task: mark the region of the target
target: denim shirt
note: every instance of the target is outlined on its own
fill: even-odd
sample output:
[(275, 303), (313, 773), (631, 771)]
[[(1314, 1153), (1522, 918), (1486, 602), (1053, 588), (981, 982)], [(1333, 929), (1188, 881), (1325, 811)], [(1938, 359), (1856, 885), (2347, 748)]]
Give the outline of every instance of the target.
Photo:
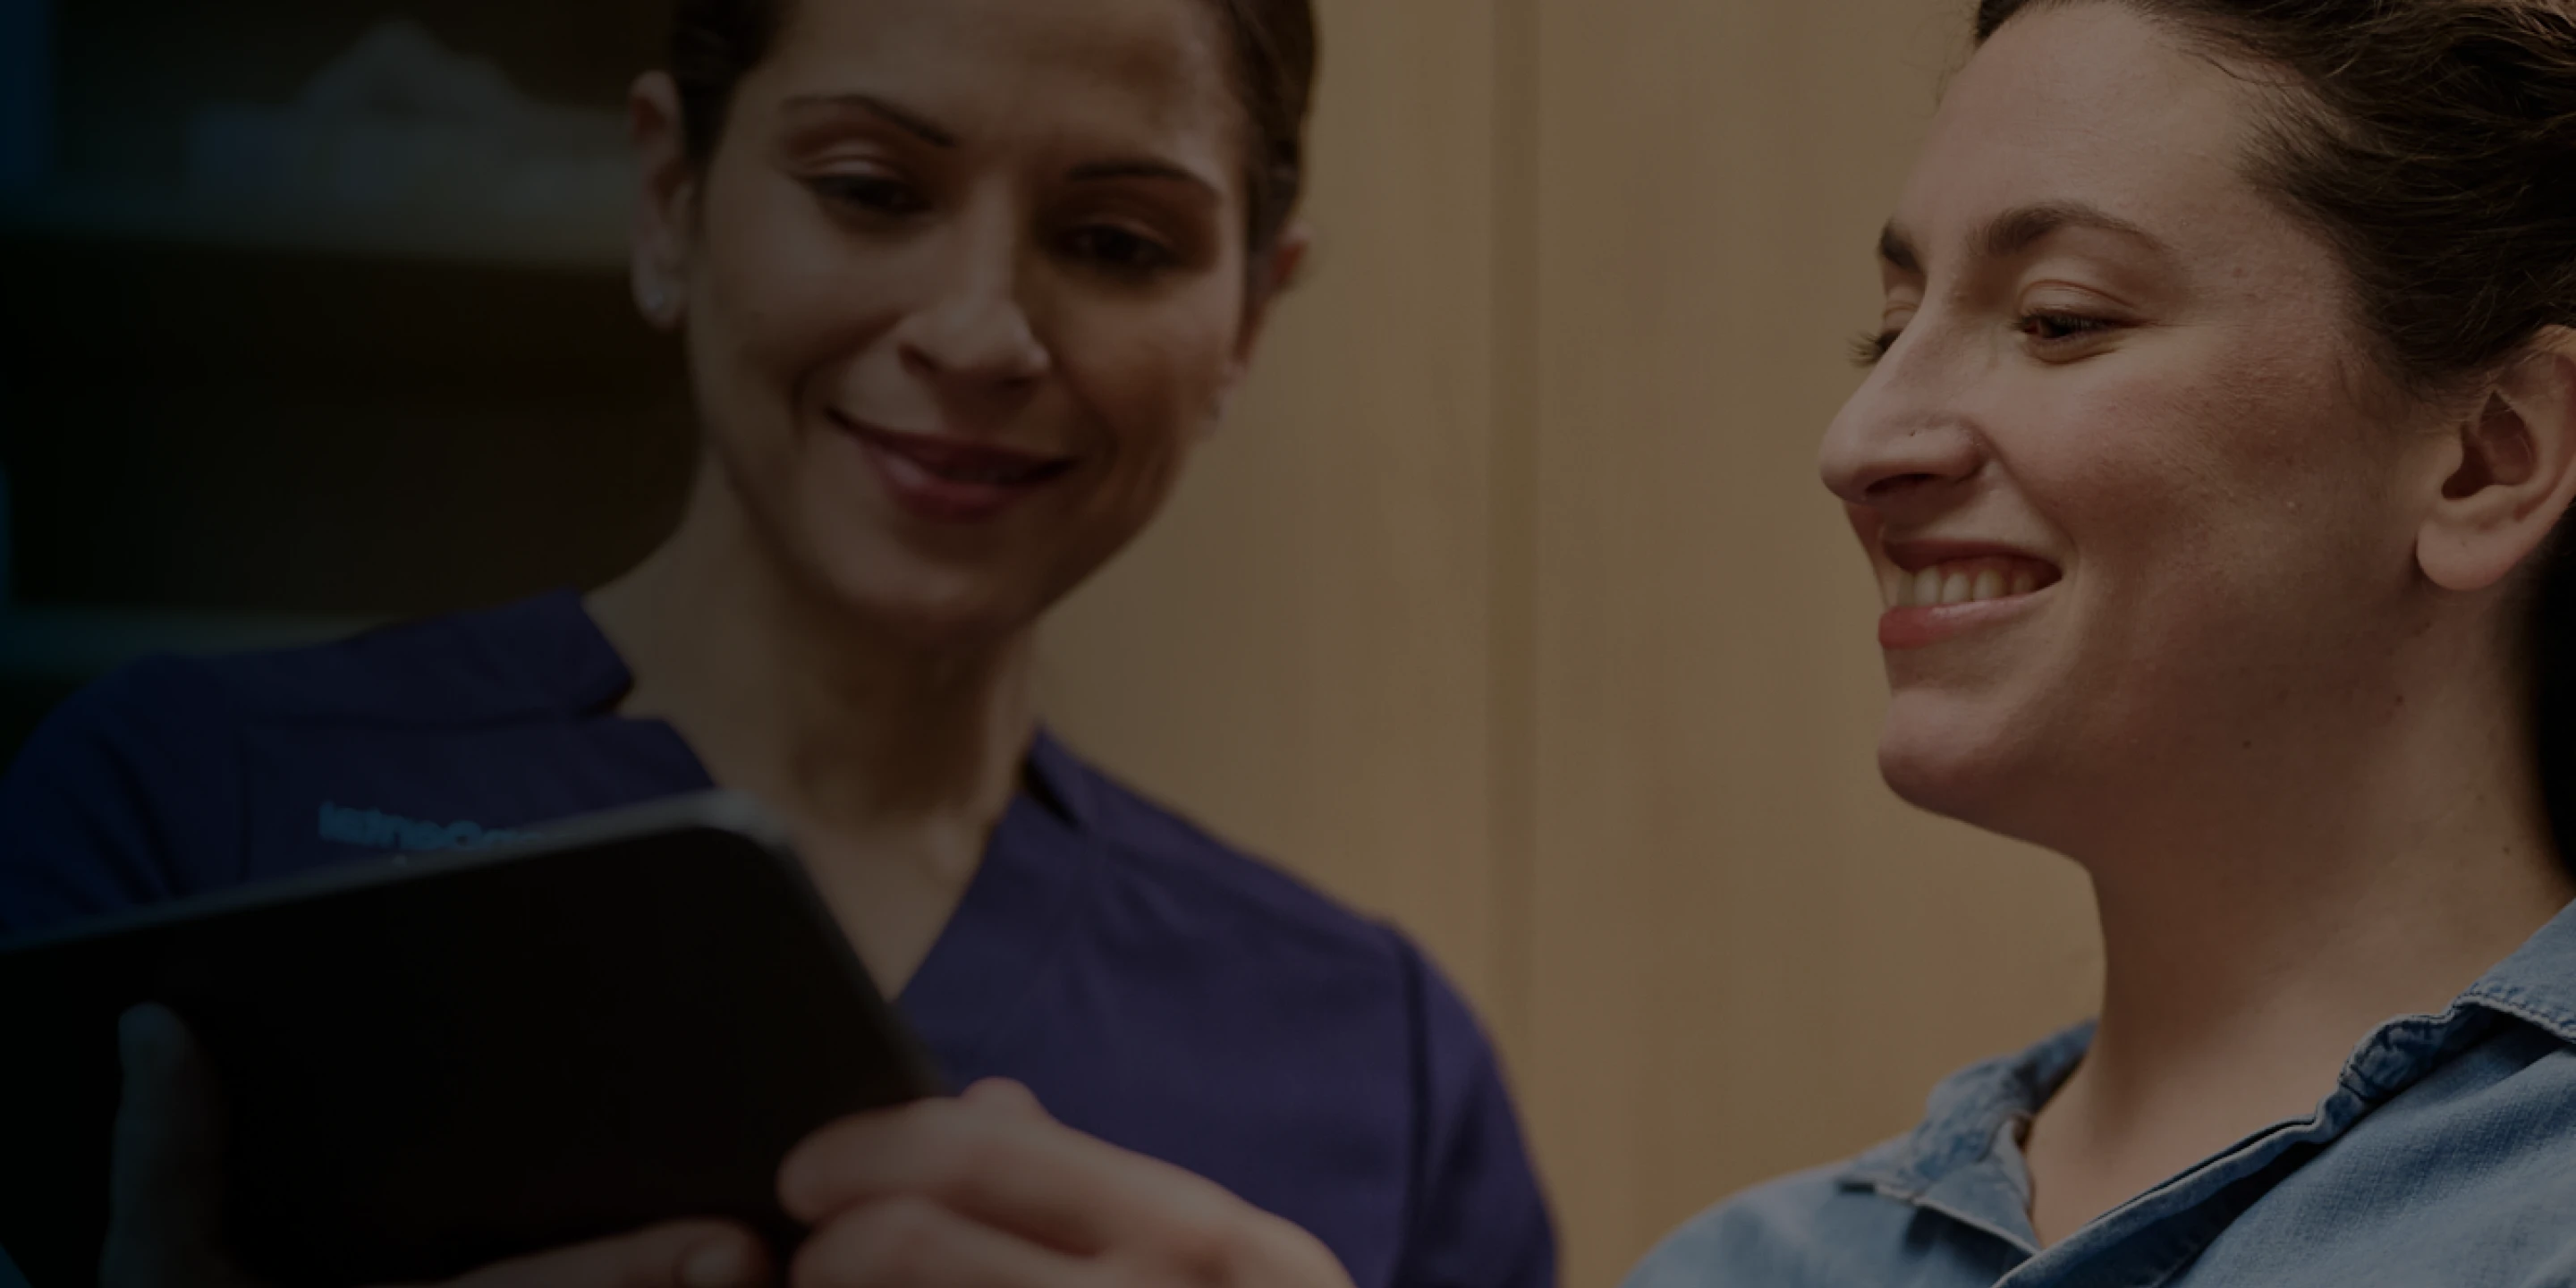
[(2020, 1128), (2074, 1068), (2092, 1037), (2089, 1023), (2051, 1037), (2021, 1054), (1970, 1067), (1939, 1085), (1918, 1128), (1851, 1161), (1780, 1179), (1718, 1205), (1672, 1235), (1631, 1274), (1626, 1288), (1705, 1288), (1710, 1285), (2073, 1288), (2242, 1285), (2301, 1288), (2366, 1284), (2473, 1286), (2576, 1286), (2576, 906), (2570, 906), (2436, 1016), (2406, 1016), (2384, 1023), (2356, 1048), (2333, 1089), (2308, 1117), (2267, 1127), (2101, 1216), (2046, 1250), (2028, 1220), (2030, 1187), (2019, 1146)]

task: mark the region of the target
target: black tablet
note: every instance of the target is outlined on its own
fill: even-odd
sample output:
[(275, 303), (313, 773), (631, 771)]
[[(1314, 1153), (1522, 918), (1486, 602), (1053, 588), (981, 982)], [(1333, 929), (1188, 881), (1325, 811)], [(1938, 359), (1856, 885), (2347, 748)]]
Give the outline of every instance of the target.
[(209, 1058), (227, 1108), (225, 1222), (234, 1259), (258, 1278), (283, 1287), (439, 1280), (494, 1260), (700, 1214), (745, 1219), (784, 1246), (795, 1232), (773, 1198), (776, 1165), (800, 1138), (834, 1118), (935, 1092), (930, 1064), (870, 980), (774, 824), (746, 799), (718, 793), (548, 827), (540, 838), (478, 853), (376, 859), (0, 947), (0, 1244), (36, 1288), (93, 1282), (106, 1230), (110, 1134), (120, 1091), (117, 1017), (136, 1002), (161, 1001), (188, 1022)]

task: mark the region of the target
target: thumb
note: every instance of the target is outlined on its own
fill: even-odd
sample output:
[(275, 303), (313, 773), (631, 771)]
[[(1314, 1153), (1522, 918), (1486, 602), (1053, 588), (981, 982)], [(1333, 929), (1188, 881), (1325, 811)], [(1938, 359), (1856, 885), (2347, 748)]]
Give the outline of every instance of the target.
[(183, 1284), (238, 1285), (241, 1281), (222, 1255), (220, 1217), (222, 1128), (219, 1103), (205, 1059), (181, 1019), (163, 1006), (147, 1004), (125, 1011), (118, 1025), (123, 1084), (111, 1144), (110, 1219), (99, 1272), (103, 1288), (152, 1288)]
[(1016, 1118), (1053, 1121), (1033, 1092), (1024, 1084), (1007, 1078), (988, 1078), (970, 1085), (959, 1097), (961, 1102), (988, 1111)]

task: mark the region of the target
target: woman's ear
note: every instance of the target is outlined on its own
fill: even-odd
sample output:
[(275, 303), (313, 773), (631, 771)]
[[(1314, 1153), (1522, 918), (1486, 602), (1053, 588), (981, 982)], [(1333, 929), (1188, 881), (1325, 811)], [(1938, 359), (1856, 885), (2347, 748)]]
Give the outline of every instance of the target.
[(2419, 529), (2416, 559), (2428, 578), (2448, 590), (2475, 591), (2498, 583), (2544, 543), (2576, 494), (2576, 330), (2554, 327), (2544, 330), (2525, 355), (2491, 381), (2479, 403), (2457, 423), (2445, 428), (2437, 459), (2443, 478)]
[(1239, 379), (1248, 368), (1257, 349), (1272, 305), (1297, 281), (1311, 244), (1311, 235), (1304, 225), (1292, 223), (1282, 230), (1250, 283), (1242, 324), (1239, 330), (1233, 358), (1234, 378)]
[(1303, 224), (1291, 223), (1281, 231), (1265, 259), (1258, 265), (1249, 285), (1245, 306), (1234, 349), (1220, 384), (1207, 424), (1211, 431), (1223, 419), (1234, 393), (1247, 375), (1265, 329), (1271, 307), (1297, 280), (1313, 238)]
[(647, 322), (660, 330), (675, 330), (685, 317), (688, 258), (694, 235), (697, 175), (687, 144), (686, 126), (676, 83), (667, 72), (656, 71), (639, 77), (629, 94), (629, 130), (638, 166), (639, 185), (632, 248), (631, 275), (637, 306)]

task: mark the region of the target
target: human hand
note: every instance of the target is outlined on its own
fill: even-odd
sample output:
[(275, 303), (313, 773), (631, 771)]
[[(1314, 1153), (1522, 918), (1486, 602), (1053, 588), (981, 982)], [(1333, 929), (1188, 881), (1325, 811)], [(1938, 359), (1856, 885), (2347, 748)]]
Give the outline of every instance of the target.
[(1187, 1285), (1191, 1288), (1351, 1288), (1336, 1257), (1308, 1232), (1183, 1169), (1115, 1147), (1055, 1122), (1021, 1084), (996, 1080), (976, 1084), (959, 1099), (928, 1101), (845, 1119), (818, 1132), (792, 1152), (781, 1169), (780, 1196), (789, 1213), (814, 1228), (789, 1267), (792, 1288), (939, 1287), (1032, 1288), (1041, 1285)]
[[(125, 1084), (114, 1131), (110, 1224), (99, 1275), (100, 1288), (260, 1288), (224, 1253), (220, 1224), (222, 1112), (205, 1059), (185, 1025), (167, 1008), (148, 1004), (125, 1012), (118, 1029)], [(498, 1263), (451, 1282), (451, 1288), (755, 1288), (770, 1281), (766, 1252), (754, 1234), (729, 1222), (689, 1221), (665, 1224), (618, 1237)]]

